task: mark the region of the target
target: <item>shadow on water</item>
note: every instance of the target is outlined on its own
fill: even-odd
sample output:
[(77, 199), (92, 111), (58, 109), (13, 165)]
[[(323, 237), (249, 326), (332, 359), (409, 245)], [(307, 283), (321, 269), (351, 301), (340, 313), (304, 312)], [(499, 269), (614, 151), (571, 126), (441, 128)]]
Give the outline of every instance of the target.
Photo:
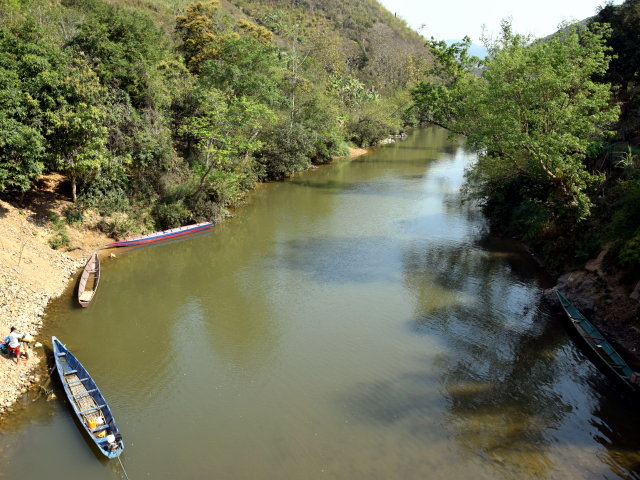
[(385, 253), (392, 247), (393, 241), (385, 237), (312, 237), (301, 240), (292, 240), (281, 243), (282, 253), (275, 261), (284, 262), (289, 269), (296, 271), (303, 272), (308, 275), (317, 283), (362, 284), (386, 281), (391, 280), (388, 266), (389, 258)]
[(601, 376), (597, 376), (601, 381), (598, 386), (601, 393), (600, 401), (594, 410), (591, 424), (597, 432), (593, 437), (608, 449), (610, 459), (608, 463), (614, 472), (623, 477), (640, 479), (640, 452), (638, 446), (640, 442), (640, 416), (637, 412), (637, 399), (622, 401), (616, 398), (611, 398), (610, 382), (603, 380)]
[(424, 442), (433, 436), (434, 427), (440, 422), (441, 396), (439, 389), (440, 385), (440, 379), (438, 375), (425, 369), (424, 371), (417, 370), (395, 378), (371, 383), (366, 383), (358, 385), (338, 400), (349, 414), (353, 418), (361, 422), (386, 425), (402, 425), (414, 436), (418, 437)]

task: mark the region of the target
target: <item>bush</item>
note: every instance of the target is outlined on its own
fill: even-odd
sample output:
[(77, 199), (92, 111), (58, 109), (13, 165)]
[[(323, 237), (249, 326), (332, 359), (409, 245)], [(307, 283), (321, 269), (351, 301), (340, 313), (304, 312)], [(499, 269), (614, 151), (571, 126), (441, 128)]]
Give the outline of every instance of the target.
[(626, 242), (625, 243), (620, 251), (619, 256), (620, 264), (626, 267), (635, 268), (640, 267), (640, 233), (631, 239)]
[(640, 205), (640, 176), (636, 175), (636, 177), (628, 180), (620, 181), (616, 187), (616, 193), (619, 197), (615, 205), (615, 210), (611, 225), (611, 234), (612, 238), (619, 238), (628, 239), (635, 236), (640, 225), (640, 208), (637, 207)]
[(365, 147), (374, 146), (384, 139), (388, 137), (392, 130), (391, 126), (380, 120), (374, 119), (370, 117), (364, 117), (359, 120), (351, 122), (348, 127), (349, 135), (350, 139), (359, 147)]
[(318, 135), (318, 137), (314, 145), (315, 152), (312, 155), (312, 160), (314, 164), (326, 164), (331, 162), (335, 156), (340, 156), (348, 154), (348, 146), (342, 137), (336, 132), (330, 132), (330, 134), (323, 136)]
[(121, 158), (121, 161), (115, 161), (103, 166), (100, 174), (92, 178), (90, 182), (79, 182), (78, 189), (78, 195), (82, 202), (83, 206), (96, 208), (101, 215), (109, 215), (114, 212), (122, 212), (128, 210), (130, 202), (127, 193), (127, 185), (128, 177), (125, 160)]
[(113, 217), (100, 220), (97, 226), (101, 231), (115, 239), (121, 239), (138, 230), (138, 226), (135, 221), (125, 214), (119, 214)]
[(157, 203), (153, 210), (153, 216), (159, 226), (162, 230), (181, 226), (186, 224), (191, 216), (190, 210), (186, 208), (182, 199), (168, 203)]
[(525, 239), (531, 241), (531, 240), (540, 239), (549, 222), (547, 213), (543, 204), (539, 202), (532, 201), (527, 199), (523, 201), (512, 210), (509, 227), (512, 232)]
[(78, 225), (83, 222), (84, 210), (80, 205), (75, 204), (66, 208), (63, 212), (67, 221), (71, 225)]
[(258, 174), (262, 179), (273, 180), (283, 179), (295, 172), (309, 167), (311, 155), (315, 152), (314, 137), (302, 124), (294, 124), (291, 129), (285, 124), (280, 124), (262, 134), (264, 145), (260, 151), (256, 152), (256, 157), (260, 166)]
[(69, 236), (67, 230), (66, 226), (63, 220), (57, 215), (53, 212), (49, 212), (49, 217), (52, 227), (53, 233), (49, 240), (49, 245), (54, 249), (58, 249), (63, 247), (68, 249), (71, 245), (71, 241)]

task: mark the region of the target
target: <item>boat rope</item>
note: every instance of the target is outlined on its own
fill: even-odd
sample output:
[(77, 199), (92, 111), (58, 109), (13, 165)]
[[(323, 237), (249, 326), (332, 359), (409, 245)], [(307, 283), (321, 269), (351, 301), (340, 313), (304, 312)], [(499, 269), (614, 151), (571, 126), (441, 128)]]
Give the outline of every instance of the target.
[(127, 480), (129, 480), (129, 478), (122, 462), (120, 458), (121, 457), (117, 457), (120, 464), (122, 468), (124, 475)]

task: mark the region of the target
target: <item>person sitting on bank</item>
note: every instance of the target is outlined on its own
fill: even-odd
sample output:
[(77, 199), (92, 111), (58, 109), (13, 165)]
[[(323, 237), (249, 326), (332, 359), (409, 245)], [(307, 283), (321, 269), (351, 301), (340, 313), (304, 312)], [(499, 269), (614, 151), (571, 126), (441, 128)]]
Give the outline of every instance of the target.
[(15, 327), (11, 327), (11, 330), (9, 336), (8, 351), (10, 359), (12, 355), (15, 355), (16, 361), (16, 365), (19, 365), (21, 358), (20, 359), (21, 354), (20, 349), (20, 340), (24, 337), (24, 333), (19, 333)]

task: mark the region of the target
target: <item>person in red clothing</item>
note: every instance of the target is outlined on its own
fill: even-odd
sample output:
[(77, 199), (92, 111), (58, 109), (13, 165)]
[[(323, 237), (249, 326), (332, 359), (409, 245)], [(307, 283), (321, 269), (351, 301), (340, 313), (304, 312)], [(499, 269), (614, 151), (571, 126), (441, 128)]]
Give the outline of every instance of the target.
[(8, 338), (9, 340), (8, 345), (8, 349), (9, 357), (15, 354), (16, 361), (16, 365), (19, 365), (21, 359), (20, 344), (20, 340), (24, 337), (24, 333), (19, 333), (15, 327), (11, 327), (11, 330)]

